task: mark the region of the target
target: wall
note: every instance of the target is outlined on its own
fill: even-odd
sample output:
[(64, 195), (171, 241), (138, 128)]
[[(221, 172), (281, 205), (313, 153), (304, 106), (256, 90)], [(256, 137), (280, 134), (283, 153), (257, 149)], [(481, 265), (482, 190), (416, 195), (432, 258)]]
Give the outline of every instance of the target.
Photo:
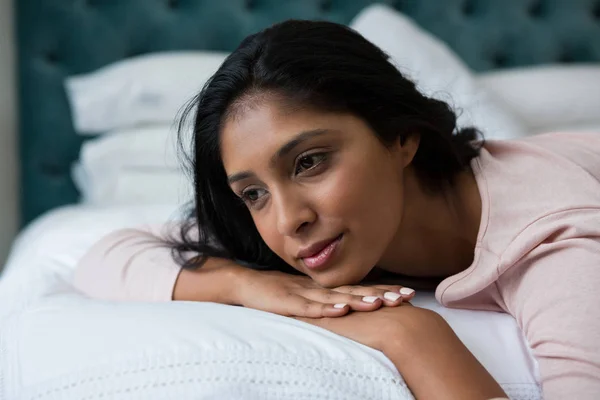
[(18, 211), (17, 200), (18, 196), (17, 175), (16, 118), (15, 91), (15, 70), (13, 4), (13, 0), (0, 0), (0, 271), (4, 263), (12, 240), (16, 232), (18, 221)]

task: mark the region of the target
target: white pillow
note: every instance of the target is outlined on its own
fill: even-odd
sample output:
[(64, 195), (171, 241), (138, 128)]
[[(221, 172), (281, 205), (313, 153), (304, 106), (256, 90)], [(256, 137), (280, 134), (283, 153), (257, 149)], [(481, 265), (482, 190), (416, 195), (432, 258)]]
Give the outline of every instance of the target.
[(421, 92), (429, 96), (448, 102), (459, 113), (458, 122), (459, 127), (472, 126), (479, 128), (487, 139), (504, 139), (521, 137), (528, 133), (520, 119), (505, 108), (484, 89), (477, 84), (471, 71), (449, 47), (431, 34), (423, 30), (408, 18), (391, 8), (381, 4), (376, 4), (366, 8), (356, 16), (350, 26), (388, 54), (393, 62), (406, 77), (414, 81)]
[(568, 130), (572, 127), (600, 126), (600, 65), (548, 65), (546, 66), (522, 68), (481, 74), (477, 79), (480, 84), (505, 102), (513, 112), (523, 120), (531, 131), (538, 132), (557, 130)]
[[(70, 283), (76, 263), (93, 243), (113, 229), (171, 221), (175, 208), (167, 206), (96, 208), (78, 205), (53, 211), (37, 220), (19, 235), (0, 285), (0, 399), (81, 399), (93, 396), (114, 399), (306, 399), (323, 398), (344, 400), (363, 399), (403, 399), (411, 397), (391, 362), (379, 352), (319, 328), (291, 319), (255, 310), (208, 303), (182, 302), (157, 303), (93, 301), (76, 292)], [(535, 362), (514, 319), (507, 314), (449, 309), (438, 304), (431, 293), (419, 292), (413, 303), (440, 312), (465, 344), (514, 399), (540, 399)]]
[(81, 134), (92, 134), (144, 124), (159, 123), (172, 123), (183, 106), (197, 94), (226, 58), (228, 53), (195, 51), (148, 54), (120, 61), (90, 73), (67, 78), (65, 84), (68, 98), (71, 106), (73, 123), (77, 132)]
[[(0, 372), (4, 369), (7, 399), (32, 398), (51, 391), (59, 399), (81, 399), (92, 393), (115, 399), (137, 398), (152, 399), (277, 399), (323, 398), (340, 400), (379, 399), (413, 399), (403, 380), (391, 362), (382, 353), (322, 329), (288, 318), (255, 310), (210, 303), (177, 302), (169, 303), (113, 303), (88, 300), (73, 292), (65, 285), (59, 294), (52, 294), (3, 323), (0, 338), (6, 345)], [(518, 328), (510, 316), (492, 312), (449, 310), (443, 314), (459, 337), (502, 386), (511, 399), (530, 400), (541, 399), (532, 360)], [(440, 309), (431, 295), (424, 294), (415, 301), (416, 305)]]
[(117, 130), (85, 142), (82, 146), (78, 162), (73, 166), (72, 173), (74, 181), (82, 196), (82, 201), (87, 204), (101, 206), (145, 204), (182, 204), (192, 199), (192, 181), (183, 171), (177, 152), (175, 127), (166, 125)]
[(573, 125), (562, 126), (558, 128), (548, 129), (543, 128), (543, 131), (548, 132), (552, 131), (575, 132), (591, 132), (600, 134), (600, 119), (597, 122)]

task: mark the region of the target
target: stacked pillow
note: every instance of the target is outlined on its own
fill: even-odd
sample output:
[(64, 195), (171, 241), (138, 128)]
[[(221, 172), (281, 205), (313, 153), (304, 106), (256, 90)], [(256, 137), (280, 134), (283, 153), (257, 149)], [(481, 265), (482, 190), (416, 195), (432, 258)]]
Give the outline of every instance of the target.
[(65, 84), (71, 107), (73, 123), (77, 132), (84, 135), (103, 133), (109, 131), (143, 125), (172, 123), (181, 108), (197, 94), (226, 58), (226, 53), (198, 51), (181, 51), (179, 52), (156, 53), (122, 60), (87, 74), (69, 77)]
[(180, 162), (185, 154), (178, 154), (176, 123), (177, 116), (202, 88), (226, 58), (226, 53), (193, 51), (183, 52), (156, 53), (124, 60), (88, 74), (68, 78), (65, 85), (71, 106), (73, 123), (77, 132), (82, 135), (102, 134), (98, 138), (86, 141), (82, 147), (79, 160), (73, 167), (72, 175), (84, 203), (102, 206), (141, 204), (183, 204), (192, 198), (191, 178), (184, 174)]
[(588, 64), (586, 65), (548, 65), (532, 68), (523, 68), (500, 71), (494, 71), (480, 75), (477, 79), (478, 84), (502, 100), (509, 106), (511, 112), (522, 120), (530, 133), (541, 133), (551, 131), (592, 131), (600, 134), (600, 65)]
[(193, 198), (191, 179), (185, 172), (182, 162), (185, 156), (176, 143), (177, 136), (176, 127), (165, 124), (152, 125), (115, 130), (87, 142), (82, 147), (79, 160), (72, 167), (72, 175), (76, 185), (80, 190), (83, 203), (98, 206), (116, 206), (142, 204), (185, 204)]

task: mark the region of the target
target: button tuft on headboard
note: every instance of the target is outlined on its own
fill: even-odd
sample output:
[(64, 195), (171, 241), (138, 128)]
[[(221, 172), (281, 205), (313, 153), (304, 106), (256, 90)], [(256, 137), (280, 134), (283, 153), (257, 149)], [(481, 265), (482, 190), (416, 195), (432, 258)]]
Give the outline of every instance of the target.
[(130, 48), (132, 49), (127, 50), (125, 54), (125, 58), (131, 58), (142, 55), (142, 54), (146, 53), (146, 52), (140, 49), (134, 48)]
[(507, 66), (509, 62), (509, 59), (507, 55), (503, 52), (497, 52), (492, 56), (491, 61), (495, 68), (502, 68)]
[(415, 12), (417, 9), (419, 5), (419, 0), (393, 0), (391, 4), (395, 9), (402, 12), (407, 14), (411, 14)]
[(179, 1), (177, 0), (167, 0), (167, 4), (168, 8), (172, 9), (176, 9), (179, 5)]
[(333, 0), (321, 0), (319, 7), (321, 11), (322, 12), (326, 13), (331, 11), (333, 3)]
[(534, 0), (529, 6), (527, 10), (528, 15), (532, 18), (538, 18), (542, 17), (545, 13), (546, 9), (544, 2), (541, 0)]
[(256, 6), (256, 1), (254, 0), (245, 0), (245, 8), (250, 11), (252, 11)]
[(576, 61), (576, 59), (571, 51), (565, 50), (558, 55), (557, 61), (560, 63), (572, 63)]
[(45, 161), (47, 162), (43, 162), (39, 165), (40, 169), (44, 175), (51, 178), (55, 178), (60, 177), (65, 175), (65, 169), (61, 166), (53, 162), (51, 162)]
[(461, 8), (461, 12), (466, 16), (471, 16), (476, 13), (476, 8), (475, 1), (471, 0), (467, 0), (462, 3)]
[(59, 62), (59, 57), (56, 51), (48, 51), (45, 55), (44, 57), (45, 61), (49, 64), (55, 65), (56, 64)]
[(597, 1), (593, 7), (592, 12), (593, 17), (597, 20), (600, 20), (600, 1)]

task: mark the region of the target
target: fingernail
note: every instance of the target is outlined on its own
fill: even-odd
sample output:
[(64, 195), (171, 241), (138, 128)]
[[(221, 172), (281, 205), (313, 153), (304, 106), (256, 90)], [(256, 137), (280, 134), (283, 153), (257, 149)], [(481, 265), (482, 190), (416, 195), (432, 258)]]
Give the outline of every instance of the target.
[(339, 303), (334, 305), (334, 308), (338, 309), (342, 309), (348, 305), (345, 303)]
[(362, 301), (368, 303), (373, 303), (379, 298), (375, 296), (366, 296), (362, 298)]
[(399, 294), (407, 296), (413, 294), (415, 291), (412, 289), (410, 288), (404, 287), (400, 289)]
[(384, 294), (384, 298), (390, 301), (397, 301), (401, 296), (400, 294), (392, 292), (387, 292)]

